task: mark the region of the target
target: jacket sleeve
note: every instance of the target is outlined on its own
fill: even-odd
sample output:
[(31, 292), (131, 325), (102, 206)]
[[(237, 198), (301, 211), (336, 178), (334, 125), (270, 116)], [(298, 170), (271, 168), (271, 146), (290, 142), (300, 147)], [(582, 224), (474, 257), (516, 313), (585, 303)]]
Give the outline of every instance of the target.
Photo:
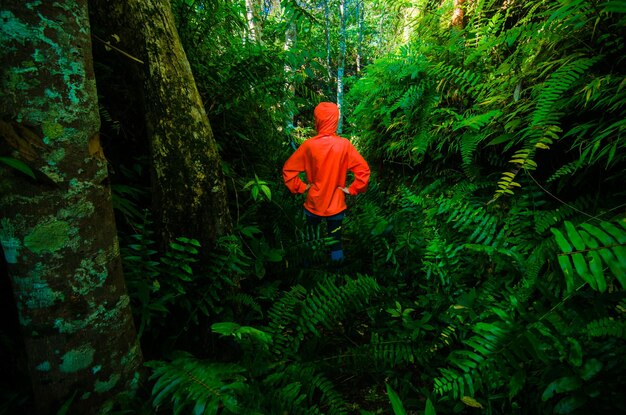
[(354, 181), (348, 188), (350, 195), (356, 195), (365, 192), (367, 189), (370, 176), (370, 169), (367, 163), (354, 147), (350, 144), (348, 164), (348, 169), (354, 173)]
[(306, 164), (304, 146), (302, 144), (291, 156), (285, 163), (282, 170), (284, 183), (292, 193), (299, 194), (306, 192), (306, 185), (299, 177), (299, 173), (305, 171)]

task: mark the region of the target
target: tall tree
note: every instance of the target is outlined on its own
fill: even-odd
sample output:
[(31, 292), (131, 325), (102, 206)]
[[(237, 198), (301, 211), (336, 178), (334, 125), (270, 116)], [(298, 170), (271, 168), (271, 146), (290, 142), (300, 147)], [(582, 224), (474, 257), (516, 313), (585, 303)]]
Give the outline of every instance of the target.
[(328, 79), (329, 83), (332, 79), (331, 62), (331, 39), (330, 28), (331, 24), (330, 17), (330, 6), (329, 4), (330, 0), (324, 0), (325, 25), (326, 52), (326, 67), (328, 74)]
[(64, 402), (73, 397), (72, 413), (96, 413), (116, 400), (116, 396), (136, 384), (142, 359), (130, 310), (123, 277), (107, 175), (107, 168), (99, 140), (99, 117), (91, 53), (90, 30), (86, 0), (31, 1), (19, 2), (3, 0), (0, 6), (0, 32), (2, 75), (0, 107), (0, 151), (24, 172), (34, 175), (32, 179), (14, 169), (0, 168), (0, 208), (4, 250), (19, 317), (37, 413), (51, 414)]
[(337, 130), (337, 134), (341, 134), (342, 130), (344, 114), (343, 113), (344, 84), (345, 60), (347, 35), (346, 30), (346, 0), (340, 0), (339, 6), (340, 18), (339, 49), (338, 63), (337, 80), (337, 103), (340, 113)]
[(218, 149), (188, 61), (179, 39), (169, 1), (153, 0), (126, 0), (118, 2), (92, 0), (94, 24), (105, 40), (113, 35), (119, 35), (121, 39), (119, 45), (141, 61), (127, 60), (138, 73), (141, 80), (153, 167), (153, 194), (158, 223), (161, 224), (164, 241), (170, 241), (179, 235), (198, 239), (205, 248), (210, 247), (217, 237), (229, 233), (232, 227)]
[(257, 22), (257, 14), (256, 12), (257, 6), (253, 0), (245, 0), (246, 15), (246, 19), (248, 27), (248, 39), (253, 41), (260, 42), (261, 38), (261, 31), (260, 27)]
[(466, 0), (454, 0), (454, 7), (453, 14), (451, 20), (451, 26), (459, 28), (463, 28), (465, 24), (464, 22), (465, 12), (465, 8), (464, 4)]
[(411, 3), (409, 3), (404, 7), (403, 14), (403, 25), (402, 44), (407, 44), (410, 42), (414, 27), (419, 11), (420, 10)]
[(362, 53), (363, 36), (364, 24), (364, 4), (363, 0), (356, 0), (356, 12), (357, 24), (358, 36), (357, 43), (356, 66), (356, 70), (357, 74), (360, 74), (362, 67), (363, 62), (362, 61), (363, 58)]

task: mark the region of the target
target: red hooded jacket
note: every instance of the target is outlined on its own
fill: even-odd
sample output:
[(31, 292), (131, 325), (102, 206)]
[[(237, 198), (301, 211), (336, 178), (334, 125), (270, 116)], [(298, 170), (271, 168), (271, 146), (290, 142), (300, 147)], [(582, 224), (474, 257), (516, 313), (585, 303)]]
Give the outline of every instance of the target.
[(319, 216), (332, 216), (341, 212), (346, 209), (345, 194), (339, 187), (345, 187), (347, 171), (352, 171), (355, 177), (353, 182), (348, 189), (352, 196), (366, 191), (370, 175), (370, 170), (368, 164), (348, 140), (336, 135), (339, 116), (339, 111), (337, 105), (329, 102), (322, 102), (314, 109), (315, 125), (318, 135), (305, 141), (284, 164), (283, 171), (283, 180), (292, 193), (300, 194), (306, 191), (306, 185), (298, 176), (300, 172), (306, 172), (307, 181), (311, 186), (308, 192), (304, 206), (308, 211)]

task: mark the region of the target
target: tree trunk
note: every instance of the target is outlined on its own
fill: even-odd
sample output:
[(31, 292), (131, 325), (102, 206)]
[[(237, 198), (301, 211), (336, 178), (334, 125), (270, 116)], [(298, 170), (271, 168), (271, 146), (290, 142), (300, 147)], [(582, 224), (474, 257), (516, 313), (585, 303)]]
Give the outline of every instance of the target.
[[(18, 311), (34, 396), (34, 412), (42, 414), (56, 413), (61, 404), (73, 397), (70, 413), (98, 413), (116, 400), (117, 395), (136, 386), (142, 361), (123, 278), (110, 192), (107, 183), (107, 167), (99, 141), (99, 119), (91, 53), (90, 31), (86, 0), (30, 1), (19, 2), (2, 0), (0, 15), (0, 42), (3, 46), (0, 58), (3, 70), (0, 103), (0, 152), (28, 164), (38, 179), (31, 179), (14, 169), (0, 166), (0, 211), (4, 253)], [(18, 247), (13, 251), (10, 242)]]
[(343, 108), (344, 89), (343, 80), (345, 68), (346, 42), (346, 15), (345, 10), (346, 4), (346, 0), (340, 0), (339, 9), (340, 7), (340, 24), (339, 47), (338, 67), (337, 84), (337, 104), (340, 113), (337, 130), (338, 135), (342, 133), (343, 119), (343, 113), (342, 106)]
[(361, 71), (363, 62), (362, 61), (363, 58), (362, 53), (363, 36), (364, 16), (364, 5), (363, 0), (356, 0), (356, 15), (357, 19), (358, 39), (357, 45), (356, 64), (356, 70), (358, 76)]
[(411, 37), (414, 31), (414, 26), (419, 12), (419, 8), (409, 5), (404, 9), (403, 33), (402, 40), (404, 45), (408, 44), (411, 40)]
[(459, 28), (463, 28), (465, 24), (464, 21), (465, 14), (464, 10), (464, 6), (465, 0), (454, 0), (454, 8), (453, 15), (451, 21), (451, 26)]
[(260, 28), (258, 26), (256, 22), (257, 18), (256, 19), (255, 6), (252, 0), (245, 0), (246, 10), (246, 17), (248, 28), (248, 40), (255, 42), (260, 42), (261, 38)]
[(326, 49), (326, 66), (328, 77), (329, 83), (332, 79), (331, 60), (331, 39), (330, 28), (331, 24), (330, 19), (330, 8), (329, 4), (330, 0), (324, 0), (325, 14), (325, 27)]
[[(286, 96), (286, 100), (283, 105), (286, 112), (286, 130), (290, 135), (295, 127), (294, 123), (295, 111), (295, 105), (294, 100), (295, 96), (294, 69), (289, 64), (285, 64), (284, 68), (286, 83), (285, 82)], [(287, 52), (294, 47), (297, 40), (297, 27), (295, 22), (291, 22), (288, 27), (285, 34), (285, 42), (283, 48), (285, 52)]]
[(232, 225), (227, 202), (226, 189), (221, 169), (221, 161), (209, 121), (196, 86), (191, 69), (177, 33), (169, 1), (155, 0), (128, 0), (112, 2), (105, 0), (92, 0), (94, 25), (98, 31), (106, 30), (105, 40), (116, 34), (121, 37), (120, 47), (142, 61), (143, 65), (128, 59), (131, 69), (138, 70), (143, 81), (143, 98), (152, 154), (154, 199), (158, 222), (162, 227), (163, 240), (167, 243), (179, 236), (191, 237), (199, 240), (205, 250), (210, 249), (217, 238), (231, 232)]

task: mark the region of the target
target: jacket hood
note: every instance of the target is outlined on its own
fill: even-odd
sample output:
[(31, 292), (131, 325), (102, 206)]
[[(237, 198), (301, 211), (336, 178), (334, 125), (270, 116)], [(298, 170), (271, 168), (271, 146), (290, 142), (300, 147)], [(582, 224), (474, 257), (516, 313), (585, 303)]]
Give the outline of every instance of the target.
[(329, 102), (322, 102), (314, 109), (315, 127), (319, 135), (325, 134), (334, 135), (336, 132), (338, 126), (339, 114), (339, 110), (336, 104)]

